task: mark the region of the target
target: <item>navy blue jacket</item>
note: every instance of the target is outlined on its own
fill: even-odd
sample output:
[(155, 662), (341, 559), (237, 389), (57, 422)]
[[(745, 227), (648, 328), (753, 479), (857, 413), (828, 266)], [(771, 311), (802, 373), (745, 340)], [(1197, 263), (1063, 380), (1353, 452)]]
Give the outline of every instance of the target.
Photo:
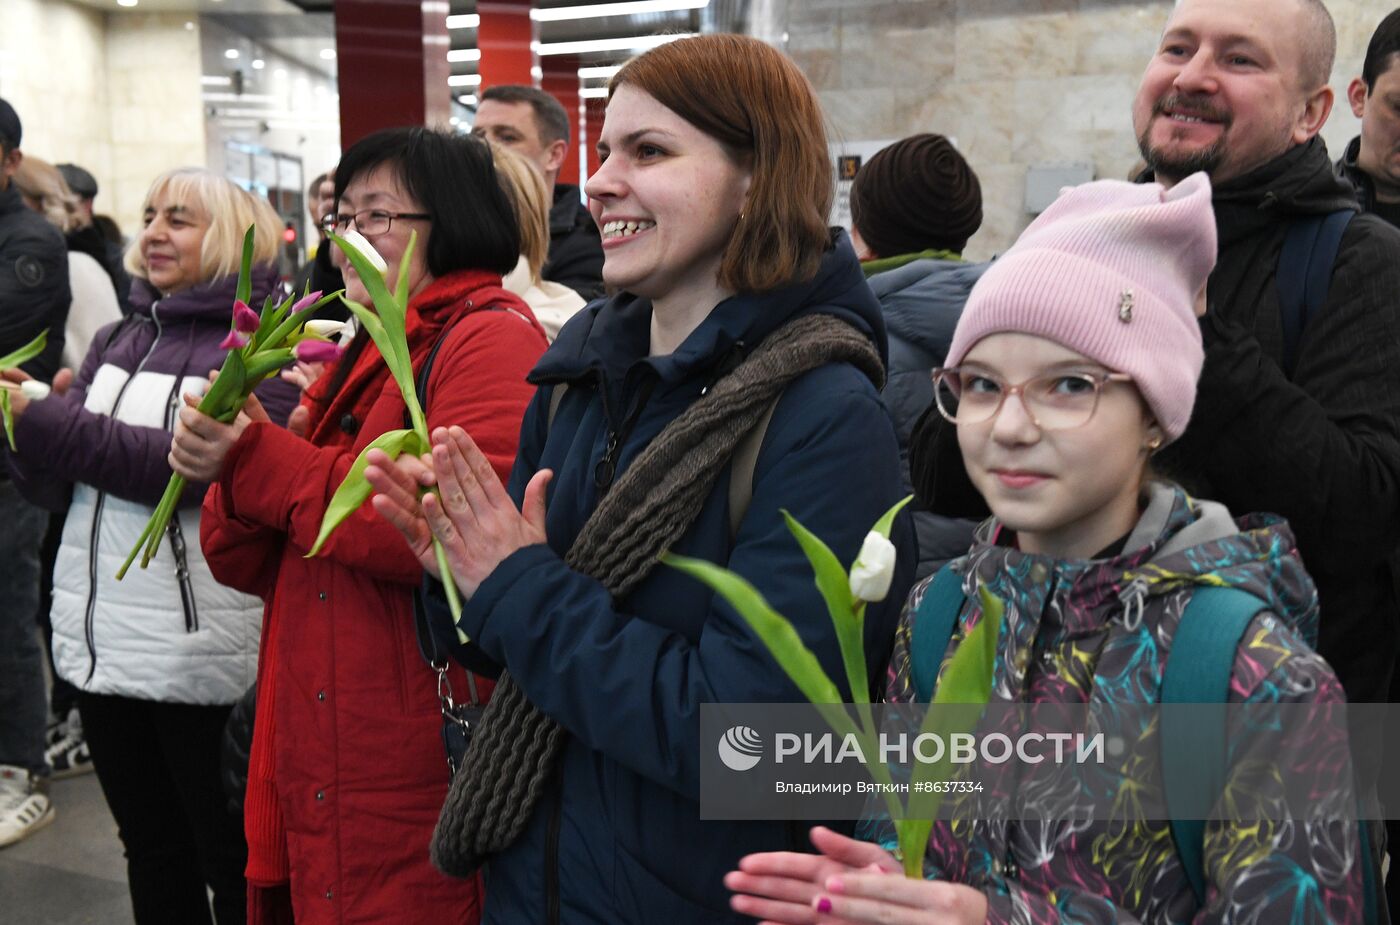
[[(562, 558), (599, 500), (593, 473), (612, 432), (629, 413), (648, 379), (655, 383), (619, 453), (619, 474), (675, 416), (697, 399), (740, 340), (751, 345), (791, 318), (818, 312), (839, 316), (866, 332), (884, 355), (885, 327), (847, 238), (840, 236), (810, 284), (727, 299), (670, 355), (648, 358), (650, 302), (625, 294), (592, 304), (570, 321), (530, 376), (541, 387), (526, 414), (510, 491), (518, 502), (532, 473), (553, 468), (547, 515), (548, 544), (524, 548), (503, 561), (465, 606), (462, 627), (474, 643), (457, 654), (471, 665), (483, 656), (508, 669), (530, 700), (569, 732), (557, 788), (543, 800), (520, 840), (486, 867), (486, 923), (737, 923), (721, 879), (746, 853), (804, 847), (806, 827), (779, 822), (700, 821), (699, 748), (699, 709), (702, 702), (791, 702), (802, 697), (741, 618), (696, 581), (660, 565), (626, 598), (614, 601), (600, 582), (567, 568)], [(834, 630), (805, 558), (778, 513), (786, 508), (850, 564), (872, 523), (901, 496), (897, 446), (892, 424), (873, 384), (852, 366), (832, 363), (790, 383), (771, 420), (755, 467), (751, 505), (732, 543), (727, 516), (728, 473), (722, 473), (694, 524), (674, 547), (676, 552), (725, 564), (748, 579), (790, 620), (839, 685), (843, 676)], [(912, 579), (913, 533), (902, 517), (895, 528), (901, 564), (886, 602), (869, 607), (865, 621), (870, 678), (877, 687), (887, 661), (901, 600)], [(546, 420), (552, 383), (570, 383), (551, 428)], [(430, 594), (433, 623), (440, 639), (449, 621), (439, 594)]]

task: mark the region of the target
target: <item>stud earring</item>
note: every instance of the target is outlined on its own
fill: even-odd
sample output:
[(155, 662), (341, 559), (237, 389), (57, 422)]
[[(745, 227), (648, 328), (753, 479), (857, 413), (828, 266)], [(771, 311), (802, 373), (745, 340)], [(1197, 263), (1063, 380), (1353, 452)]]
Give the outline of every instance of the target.
[(1159, 437), (1153, 437), (1147, 442), (1146, 447), (1150, 452), (1156, 452), (1162, 445), (1163, 440)]

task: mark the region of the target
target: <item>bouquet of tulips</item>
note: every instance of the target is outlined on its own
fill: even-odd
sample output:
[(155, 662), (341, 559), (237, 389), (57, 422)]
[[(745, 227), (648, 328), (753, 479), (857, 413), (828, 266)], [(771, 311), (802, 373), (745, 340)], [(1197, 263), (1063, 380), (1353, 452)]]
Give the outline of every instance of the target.
[[(410, 428), (386, 432), (365, 447), (334, 494), (325, 514), (318, 536), (307, 558), (317, 555), (334, 530), (370, 497), (373, 490), (363, 475), (368, 466), (367, 454), (372, 449), (379, 449), (393, 459), (404, 453), (419, 455), (429, 452), (431, 446), (424, 410), (419, 402), (406, 335), (406, 318), (408, 302), (408, 269), (417, 241), (416, 231), (412, 234), (400, 262), (395, 289), (391, 292), (385, 279), (388, 264), (357, 230), (350, 229), (343, 235), (329, 234), (329, 239), (343, 251), (373, 301), (373, 310), (350, 299), (343, 300), (376, 344), (402, 394), (411, 424)], [(461, 617), (461, 601), (442, 545), (434, 537), (433, 546), (446, 596), (454, 621)]]
[[(0, 358), (0, 370), (13, 368), (39, 355), (45, 349), (47, 338), (47, 329), (24, 346), (13, 352)], [(10, 382), (0, 389), (0, 413), (3, 417), (3, 425), (10, 449), (17, 450), (14, 435), (14, 420), (10, 395)], [(50, 391), (50, 386), (36, 380), (29, 380), (13, 387), (30, 400), (41, 400), (47, 397)]]
[[(862, 757), (880, 755), (875, 743), (878, 734), (871, 705), (863, 639), (865, 603), (883, 600), (890, 588), (897, 553), (888, 538), (895, 516), (912, 499), (906, 498), (885, 513), (868, 534), (849, 575), (829, 547), (784, 510), (784, 519), (809, 561), (835, 627), (848, 684), (855, 702), (855, 717), (847, 709), (840, 692), (788, 619), (776, 612), (752, 585), (735, 573), (705, 561), (667, 554), (663, 561), (701, 581), (727, 601), (752, 628), (797, 687), (840, 737), (854, 736), (861, 744)], [(973, 730), (979, 711), (940, 711), (941, 705), (962, 704), (985, 707), (990, 698), (994, 659), (1003, 610), (1002, 603), (982, 588), (983, 619), (966, 635), (946, 668), (920, 731), (942, 737)], [(910, 800), (903, 806), (895, 793), (889, 768), (879, 759), (866, 761), (867, 770), (879, 785), (898, 836), (899, 852), (907, 877), (921, 878), (923, 858), (942, 797), (939, 787), (927, 786), (952, 777), (951, 759), (915, 764), (909, 788)]]
[[(339, 348), (329, 340), (329, 333), (341, 329), (340, 323), (308, 320), (319, 308), (340, 296), (340, 291), (326, 295), (316, 292), (288, 296), (279, 303), (270, 295), (259, 312), (249, 306), (254, 227), (250, 227), (245, 235), (230, 332), (220, 346), (228, 351), (221, 369), (198, 405), (198, 411), (223, 423), (233, 422), (256, 387), (295, 360), (324, 363), (339, 356)], [(116, 575), (122, 579), (139, 553), (143, 569), (154, 557), (187, 484), (185, 478), (173, 474), (141, 536)]]

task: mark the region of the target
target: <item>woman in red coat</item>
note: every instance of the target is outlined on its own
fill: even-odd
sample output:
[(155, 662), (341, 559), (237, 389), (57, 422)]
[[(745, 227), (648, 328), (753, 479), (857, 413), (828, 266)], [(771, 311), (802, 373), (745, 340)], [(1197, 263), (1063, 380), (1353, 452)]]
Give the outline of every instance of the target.
[[(360, 451), (381, 433), (404, 427), (404, 402), (374, 344), (362, 332), (338, 363), (310, 388), (301, 407), (309, 412), (304, 438), (245, 416), (227, 427), (186, 407), (172, 447), (172, 465), (189, 478), (212, 482), (202, 521), (202, 547), (217, 579), (266, 599), (254, 738), (245, 808), (249, 847), (250, 923), (349, 923), (476, 923), (479, 913), (479, 883), (449, 879), (430, 866), (427, 846), (449, 783), (435, 677), (416, 646), (412, 600), (423, 571), (401, 536), (366, 504), (337, 530), (316, 558), (307, 559), (330, 499)], [(415, 127), (379, 132), (350, 147), (336, 171), (336, 229), (343, 234), (353, 224), (388, 263), (386, 278), (395, 281), (411, 231), (419, 236), (411, 261), (407, 336), (416, 371), (440, 341), (426, 390), (428, 427), (458, 424), (473, 435), (503, 479), (513, 463), (521, 418), (533, 391), (524, 378), (546, 347), (545, 334), (523, 302), (500, 287), (519, 255), (518, 229), (484, 142)], [(353, 269), (345, 267), (347, 297), (369, 305), (370, 299)], [(457, 672), (453, 688), (466, 691), (466, 678)]]

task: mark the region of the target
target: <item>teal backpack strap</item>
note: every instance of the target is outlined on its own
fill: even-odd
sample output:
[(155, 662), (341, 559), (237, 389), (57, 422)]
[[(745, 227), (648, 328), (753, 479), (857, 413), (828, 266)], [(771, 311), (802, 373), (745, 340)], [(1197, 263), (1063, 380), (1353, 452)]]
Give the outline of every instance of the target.
[(962, 590), (962, 578), (948, 564), (937, 572), (924, 593), (916, 612), (911, 634), (911, 651), (910, 674), (919, 702), (929, 703), (942, 661), (952, 637), (959, 614), (966, 599)]
[[(1183, 614), (1167, 658), (1160, 697), (1160, 704), (1227, 704), (1235, 654), (1255, 614), (1268, 607), (1263, 600), (1236, 588), (1197, 586)], [(1200, 905), (1206, 902), (1206, 882), (1203, 857), (1205, 820), (1184, 818), (1178, 807), (1211, 805), (1224, 790), (1227, 763), (1225, 710), (1211, 711), (1209, 722), (1201, 723), (1199, 715), (1182, 715), (1182, 711), (1162, 711), (1160, 748), (1165, 793), (1176, 851)]]

